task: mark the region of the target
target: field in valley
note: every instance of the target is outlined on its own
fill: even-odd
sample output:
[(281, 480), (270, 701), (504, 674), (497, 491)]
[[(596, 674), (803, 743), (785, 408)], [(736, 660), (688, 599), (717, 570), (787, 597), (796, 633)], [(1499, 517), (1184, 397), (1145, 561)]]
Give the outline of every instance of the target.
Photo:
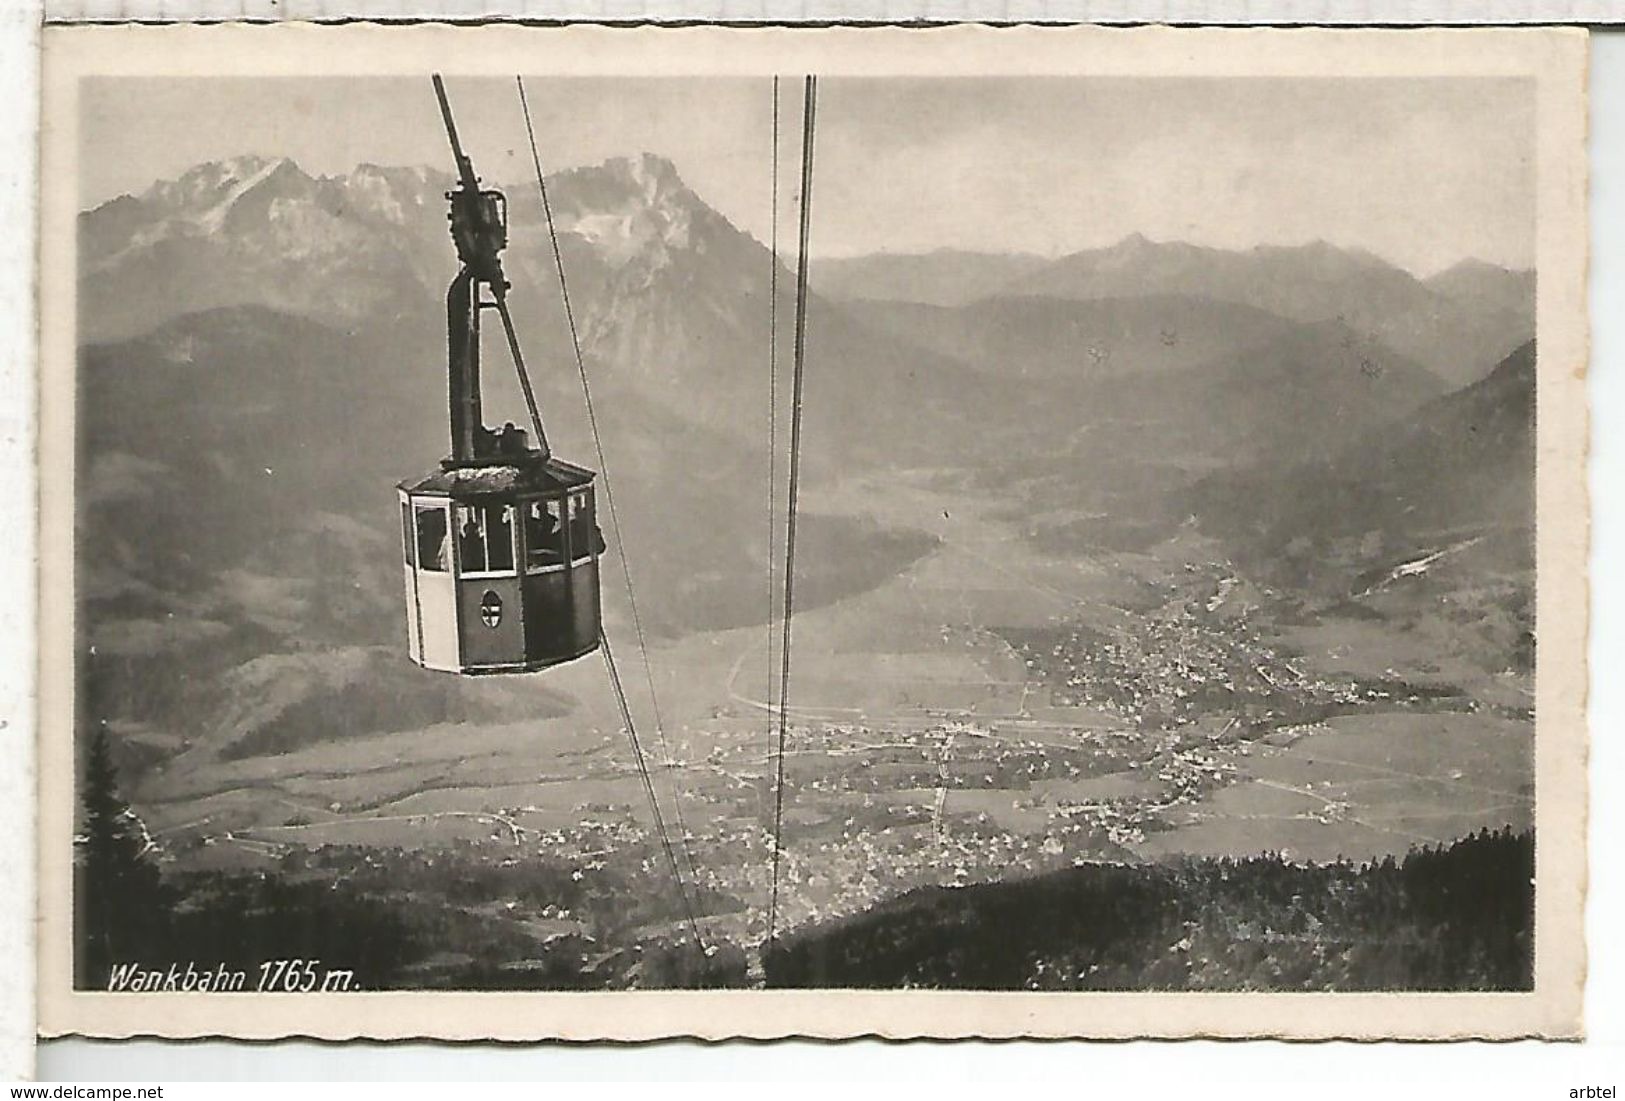
[[(850, 914), (912, 889), (1018, 878), (1086, 863), (1274, 852), (1294, 861), (1373, 860), (1480, 830), (1531, 825), (1533, 729), (1527, 709), (1528, 674), (1441, 667), (1437, 647), (1408, 645), (1404, 631), (1378, 620), (1319, 617), (1312, 627), (1275, 618), (1283, 603), (1188, 529), (1143, 553), (1046, 556), (1004, 513), (920, 474), (842, 486), (815, 503), (826, 510), (854, 500), (938, 537), (938, 549), (878, 588), (796, 616), (787, 746), (781, 932)], [(149, 774), (135, 795), (144, 820), (178, 870), (372, 866), (379, 876), (429, 860), (489, 871), (485, 897), (415, 899), (466, 909), (485, 936), (534, 941), (534, 954), (604, 932), (603, 916), (627, 891), (666, 893), (644, 926), (616, 930), (628, 942), (685, 936), (672, 882), (653, 840), (651, 815), (598, 660), (593, 658), (522, 681), (568, 697), (568, 714), (529, 721), (447, 724), (376, 736), (319, 737), (285, 755), (232, 760), (186, 752)], [(753, 946), (766, 935), (772, 810), (768, 635), (761, 625), (656, 642), (650, 654), (666, 745), (654, 726), (640, 669), (627, 675), (669, 826), (683, 820), (705, 938)], [(507, 897), (503, 873), (531, 863), (553, 869), (578, 893), (599, 883), (600, 895)]]

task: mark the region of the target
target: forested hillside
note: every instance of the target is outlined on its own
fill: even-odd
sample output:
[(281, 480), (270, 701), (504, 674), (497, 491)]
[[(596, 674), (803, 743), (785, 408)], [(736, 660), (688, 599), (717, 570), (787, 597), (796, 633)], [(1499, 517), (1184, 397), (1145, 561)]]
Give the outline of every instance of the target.
[(1247, 859), (1194, 859), (1155, 865), (1094, 864), (1030, 880), (911, 892), (848, 921), (793, 937), (767, 959), (768, 984), (783, 987), (912, 987), (1068, 990), (1511, 990), (1532, 988), (1533, 834), (1503, 831), (1473, 835), (1445, 848), (1414, 850), (1399, 863), (1295, 865), (1269, 854)]

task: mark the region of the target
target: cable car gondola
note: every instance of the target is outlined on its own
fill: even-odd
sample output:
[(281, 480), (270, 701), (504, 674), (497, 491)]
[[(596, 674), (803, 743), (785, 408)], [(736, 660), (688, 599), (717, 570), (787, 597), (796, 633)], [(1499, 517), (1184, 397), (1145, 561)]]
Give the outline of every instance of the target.
[[(605, 546), (596, 521), (594, 471), (551, 455), (508, 309), (500, 253), (507, 243), (507, 203), (501, 191), (481, 187), (460, 144), (440, 77), (433, 80), (459, 173), (458, 187), (448, 193), (450, 227), (461, 267), (447, 292), (450, 454), (429, 475), (399, 483), (407, 607), (408, 653), (424, 668), (467, 674), (529, 672), (591, 654), (600, 644), (601, 615), (598, 559)], [(535, 437), (510, 423), (495, 431), (484, 425), (481, 392), (481, 320), (486, 310), (498, 312), (530, 412)]]
[[(599, 651), (603, 659), (671, 877), (679, 892), (695, 948), (710, 957), (685, 880), (698, 878), (676, 789), (672, 792), (677, 841), (674, 845), (610, 642), (602, 633), (598, 559), (606, 548), (596, 521), (595, 472), (552, 456), (509, 312), (500, 255), (507, 242), (507, 206), (501, 191), (481, 188), (459, 141), (442, 81), (432, 78), (459, 173), (458, 187), (448, 193), (450, 227), (461, 267), (447, 292), (450, 454), (434, 472), (399, 484), (406, 580), (409, 652), (413, 661), (427, 668), (468, 674), (536, 671)], [(776, 939), (781, 856), (804, 373), (816, 78), (805, 77), (792, 394), (778, 694), (768, 687), (768, 721), (777, 720), (767, 944)], [(675, 768), (661, 722), (655, 684), (614, 502), (522, 77), (515, 79), (557, 272), (560, 292), (599, 466), (654, 722), (667, 774)], [(483, 423), (480, 382), (480, 323), (486, 309), (497, 310), (530, 416), (536, 444), (510, 422), (495, 432)], [(779, 77), (773, 77), (773, 237), (769, 283), (769, 370), (776, 378)], [(771, 595), (774, 567), (771, 554), (767, 565)]]

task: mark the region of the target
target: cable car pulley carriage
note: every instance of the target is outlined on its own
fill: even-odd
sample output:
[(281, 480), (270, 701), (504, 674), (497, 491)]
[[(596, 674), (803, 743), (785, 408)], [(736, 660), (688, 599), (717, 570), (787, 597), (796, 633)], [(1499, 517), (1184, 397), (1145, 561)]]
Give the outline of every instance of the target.
[[(501, 191), (481, 187), (461, 146), (440, 77), (433, 79), (460, 178), (448, 194), (450, 227), (460, 266), (447, 294), (450, 453), (433, 472), (398, 485), (403, 531), (409, 655), (425, 668), (468, 674), (535, 671), (583, 656), (599, 647), (601, 620), (598, 558), (605, 546), (596, 521), (594, 472), (551, 454), (510, 315), (500, 253), (507, 243), (507, 203)], [(481, 384), (481, 320), (487, 310), (497, 311), (529, 411), (535, 439), (510, 422), (495, 432), (483, 423)]]

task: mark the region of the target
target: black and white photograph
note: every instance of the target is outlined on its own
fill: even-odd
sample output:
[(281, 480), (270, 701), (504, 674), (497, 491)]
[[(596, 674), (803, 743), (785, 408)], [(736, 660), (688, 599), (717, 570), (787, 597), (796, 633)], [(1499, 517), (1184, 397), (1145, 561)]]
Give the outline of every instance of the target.
[[(1583, 415), (1583, 170), (1583, 39), (1548, 30), (1431, 38), (1425, 50), (1363, 50), (1359, 31), (1286, 41), (1179, 31), (1087, 39), (1065, 65), (846, 64), (764, 54), (748, 72), (670, 39), (679, 65), (549, 63), (562, 51), (403, 50), (381, 71), (328, 63), (77, 68), (45, 168), (64, 198), (46, 220), (46, 322), (63, 329), (42, 436), (48, 647), (43, 668), (62, 685), (42, 727), (56, 811), (41, 821), (42, 868), (54, 868), (62, 1028), (88, 995), (104, 1023), (149, 994), (190, 1002), (205, 1023), (222, 992), (353, 1018), (378, 994), (557, 995), (518, 1035), (570, 1035), (571, 995), (710, 991), (748, 1021), (756, 992), (1076, 994), (1057, 1033), (1089, 1033), (1091, 1005), (1120, 994), (1318, 998), (1264, 1031), (1427, 1034), (1499, 1027), (1364, 1001), (1367, 1025), (1314, 1023), (1341, 995), (1503, 995), (1518, 1034), (1573, 1028), (1580, 980), (1583, 626)], [(822, 1023), (774, 1028), (840, 1036), (840, 1002), (819, 1002)], [(663, 1035), (709, 1028), (665, 1001)], [(486, 1025), (414, 1024), (421, 1036)]]

